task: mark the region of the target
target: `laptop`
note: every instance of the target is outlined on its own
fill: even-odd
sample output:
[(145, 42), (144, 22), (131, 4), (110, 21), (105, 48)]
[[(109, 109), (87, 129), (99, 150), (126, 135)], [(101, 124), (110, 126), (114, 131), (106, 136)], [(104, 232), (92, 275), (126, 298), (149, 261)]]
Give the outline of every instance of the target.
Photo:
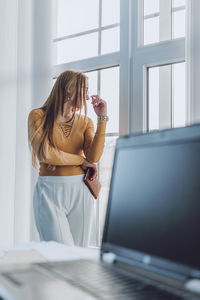
[(116, 299), (125, 300), (132, 299), (167, 299), (200, 299), (200, 159), (200, 125), (195, 125), (182, 128), (160, 131), (145, 134), (133, 135), (121, 137), (117, 140), (105, 223), (99, 261), (91, 260), (82, 260), (40, 263), (0, 272), (0, 290), (1, 300), (20, 299), (49, 299), (77, 299)]

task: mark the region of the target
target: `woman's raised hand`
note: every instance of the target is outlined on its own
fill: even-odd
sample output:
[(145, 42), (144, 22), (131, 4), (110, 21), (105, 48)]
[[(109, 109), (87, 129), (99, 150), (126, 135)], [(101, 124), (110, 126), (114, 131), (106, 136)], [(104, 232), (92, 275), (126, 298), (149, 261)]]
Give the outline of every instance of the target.
[(91, 175), (90, 180), (94, 180), (97, 176), (97, 169), (96, 164), (88, 162), (86, 159), (81, 166), (81, 167), (85, 172), (88, 168), (92, 168), (93, 169), (92, 176)]
[(94, 110), (98, 117), (99, 116), (107, 116), (107, 104), (105, 100), (101, 99), (99, 95), (92, 95), (91, 98), (92, 98), (92, 102), (91, 102), (93, 106)]

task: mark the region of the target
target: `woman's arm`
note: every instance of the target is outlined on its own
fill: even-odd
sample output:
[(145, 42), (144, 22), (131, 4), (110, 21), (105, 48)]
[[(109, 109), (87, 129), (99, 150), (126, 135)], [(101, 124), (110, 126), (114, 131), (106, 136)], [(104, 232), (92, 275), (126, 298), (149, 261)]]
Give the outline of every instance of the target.
[[(39, 159), (39, 161), (47, 164), (56, 165), (82, 165), (85, 160), (82, 156), (74, 154), (72, 154), (59, 150), (55, 149), (54, 147), (50, 146), (48, 142), (45, 142), (44, 149), (45, 159)], [(30, 112), (28, 119), (28, 134), (31, 145), (33, 150), (36, 154), (38, 157), (39, 144), (42, 133), (42, 115), (43, 113), (38, 110), (34, 110)]]
[(88, 121), (84, 136), (84, 153), (86, 157), (86, 159), (90, 162), (98, 162), (100, 159), (104, 149), (105, 139), (105, 132), (107, 120), (98, 120), (96, 133), (94, 133), (94, 126), (92, 120), (88, 117)]

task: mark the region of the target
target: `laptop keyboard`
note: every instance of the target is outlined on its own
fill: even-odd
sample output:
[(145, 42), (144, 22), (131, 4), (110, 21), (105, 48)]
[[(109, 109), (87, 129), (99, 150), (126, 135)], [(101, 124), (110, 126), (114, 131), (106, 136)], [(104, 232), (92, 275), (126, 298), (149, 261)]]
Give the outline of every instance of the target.
[(72, 261), (53, 264), (48, 264), (48, 269), (64, 278), (73, 285), (77, 286), (92, 294), (98, 299), (106, 300), (113, 299), (127, 300), (131, 299), (144, 300), (146, 299), (151, 300), (155, 300), (159, 299), (165, 300), (192, 299), (191, 297), (189, 298), (182, 295), (175, 294), (170, 291), (165, 290), (161, 288), (140, 280), (131, 278), (128, 276), (115, 271), (112, 269), (101, 264), (90, 261), (84, 260), (77, 261)]

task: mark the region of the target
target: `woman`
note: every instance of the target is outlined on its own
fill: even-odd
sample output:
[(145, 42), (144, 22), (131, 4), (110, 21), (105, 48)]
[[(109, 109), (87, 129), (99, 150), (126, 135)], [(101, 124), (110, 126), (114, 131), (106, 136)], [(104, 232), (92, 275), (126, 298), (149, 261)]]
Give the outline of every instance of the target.
[[(92, 120), (86, 116), (87, 112), (87, 106), (86, 101), (89, 100), (88, 91), (88, 79), (83, 73), (74, 71), (65, 71), (58, 77), (50, 94), (47, 100), (41, 108), (35, 109), (30, 112), (28, 120), (28, 126), (29, 140), (32, 150), (33, 163), (34, 167), (39, 162), (40, 167), (38, 180), (34, 190), (33, 202), (35, 221), (41, 240), (52, 240), (70, 245), (74, 245), (87, 247), (89, 242), (92, 224), (94, 208), (94, 200), (90, 192), (83, 181), (84, 174), (88, 167), (92, 167), (94, 171), (91, 180), (97, 176), (97, 171), (95, 163), (99, 161), (104, 148), (106, 123), (108, 119), (107, 114), (107, 103), (97, 95), (91, 96), (93, 108), (97, 116), (98, 121), (96, 133), (94, 133), (94, 128)], [(79, 114), (84, 106), (85, 111), (85, 115)]]

